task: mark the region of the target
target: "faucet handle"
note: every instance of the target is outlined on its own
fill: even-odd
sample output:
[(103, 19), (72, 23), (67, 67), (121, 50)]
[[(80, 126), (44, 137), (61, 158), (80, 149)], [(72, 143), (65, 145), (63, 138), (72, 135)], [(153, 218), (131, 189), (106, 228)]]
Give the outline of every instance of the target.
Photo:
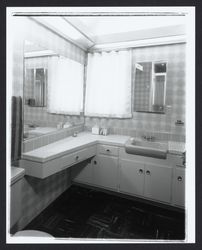
[(151, 135), (143, 135), (142, 138), (148, 141), (151, 141), (155, 139), (155, 137)]

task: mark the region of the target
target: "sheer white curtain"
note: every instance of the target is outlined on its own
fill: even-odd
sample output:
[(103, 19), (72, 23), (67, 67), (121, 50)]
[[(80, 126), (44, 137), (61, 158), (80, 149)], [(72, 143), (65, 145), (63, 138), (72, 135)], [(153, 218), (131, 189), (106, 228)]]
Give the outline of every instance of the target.
[(50, 56), (48, 71), (48, 112), (62, 114), (79, 115), (82, 110), (83, 112), (83, 82), (84, 66), (79, 63), (67, 58), (55, 56), (51, 57)]
[(86, 116), (113, 117), (128, 118), (132, 116), (131, 111), (131, 51), (121, 51), (117, 52), (113, 51), (111, 53), (107, 52), (88, 54), (87, 77), (86, 88), (85, 111)]

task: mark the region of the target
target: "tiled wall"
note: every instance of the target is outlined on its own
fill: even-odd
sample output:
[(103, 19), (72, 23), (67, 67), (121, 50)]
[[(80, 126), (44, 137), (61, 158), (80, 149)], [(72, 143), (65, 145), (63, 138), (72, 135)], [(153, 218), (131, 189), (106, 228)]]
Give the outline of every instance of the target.
[(71, 185), (70, 174), (70, 168), (65, 170), (48, 177), (44, 179), (40, 179), (29, 176), (25, 176), (22, 180), (22, 193), (21, 200), (22, 198), (21, 207), (21, 211), (22, 215), (20, 219), (16, 225), (12, 228), (11, 233), (15, 233), (16, 231), (21, 230), (34, 218), (39, 214), (52, 202)]
[(143, 62), (139, 63), (143, 66), (143, 71), (136, 69), (135, 79), (134, 98), (134, 110), (143, 111), (147, 111), (149, 110), (150, 102), (150, 92), (152, 73), (151, 75), (152, 69), (152, 63), (150, 62)]
[(76, 132), (80, 132), (84, 130), (84, 125), (82, 124), (80, 125), (76, 125), (76, 126), (64, 129), (57, 130), (54, 132), (50, 133), (46, 135), (41, 136), (27, 140), (23, 142), (23, 152), (27, 152), (35, 149), (46, 145), (65, 138), (66, 137), (73, 135)]
[[(78, 47), (58, 36), (54, 33), (48, 30), (25, 17), (16, 17), (13, 23), (12, 32), (8, 33), (14, 37), (13, 41), (12, 72), (12, 91), (11, 95), (19, 96), (23, 96), (23, 79), (24, 75), (23, 52), (24, 40), (30, 40), (43, 47), (54, 51), (59, 54), (84, 64), (86, 57), (85, 58), (86, 53)], [(30, 177), (26, 177), (23, 179), (22, 198), (22, 217), (20, 221), (18, 229), (21, 229), (54, 200), (58, 196), (67, 189), (70, 183), (69, 178), (70, 175), (69, 170), (66, 170), (42, 180)], [(46, 139), (49, 140), (57, 140), (60, 136), (52, 135), (54, 136)], [(32, 109), (33, 113), (36, 117), (39, 113), (37, 109)], [(50, 116), (57, 120), (56, 116)], [(48, 118), (45, 116), (44, 120)]]
[[(42, 47), (53, 51), (63, 56), (79, 62), (85, 65), (86, 59), (86, 52), (81, 49), (75, 45), (62, 38), (49, 30), (39, 25), (26, 17), (15, 17), (14, 25), (16, 25), (12, 30), (14, 38), (13, 41), (13, 74), (12, 91), (12, 95), (17, 96), (23, 96), (23, 87), (24, 71), (23, 55), (24, 41), (26, 40), (31, 41)], [(28, 117), (25, 118), (30, 122), (36, 119), (40, 122), (46, 121), (49, 125), (54, 126), (56, 121), (63, 121), (64, 117), (65, 116), (61, 115), (47, 114), (46, 109), (44, 108), (39, 108), (25, 107), (27, 113), (28, 111)], [(83, 122), (83, 117), (75, 116), (66, 116), (69, 120), (73, 119), (73, 122), (78, 123)], [(53, 125), (49, 123), (53, 121)]]
[[(126, 134), (126, 135), (137, 136), (147, 133), (154, 135), (160, 139), (164, 139), (184, 141), (185, 139), (185, 126), (175, 126), (175, 120), (181, 120), (185, 122), (185, 52), (186, 44), (174, 44), (172, 45), (166, 45), (149, 47), (145, 47), (133, 49), (133, 67), (136, 62), (158, 61), (163, 60), (168, 62), (166, 96), (166, 113), (164, 114), (145, 113), (139, 112), (133, 112), (133, 119), (119, 119), (97, 118), (85, 117), (85, 125), (87, 130), (96, 124), (102, 127), (109, 127), (111, 133)], [(135, 80), (135, 73), (133, 69), (133, 85)]]

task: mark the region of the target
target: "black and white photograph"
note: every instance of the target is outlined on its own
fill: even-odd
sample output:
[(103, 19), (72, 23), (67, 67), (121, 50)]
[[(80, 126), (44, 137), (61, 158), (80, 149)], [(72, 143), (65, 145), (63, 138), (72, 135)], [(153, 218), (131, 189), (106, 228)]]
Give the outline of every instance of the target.
[(195, 61), (195, 8), (190, 6), (178, 7), (154, 7), (7, 7), (6, 42), (7, 63), (6, 68), (7, 82), (6, 87), (7, 117), (6, 147), (7, 151), (6, 228), (6, 243), (33, 243), (65, 244), (77, 243), (195, 243)]

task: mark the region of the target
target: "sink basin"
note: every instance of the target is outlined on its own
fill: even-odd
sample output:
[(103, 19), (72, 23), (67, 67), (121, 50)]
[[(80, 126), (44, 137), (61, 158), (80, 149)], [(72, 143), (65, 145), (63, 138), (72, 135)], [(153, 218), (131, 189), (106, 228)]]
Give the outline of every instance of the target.
[(167, 143), (158, 142), (154, 142), (148, 141), (140, 140), (133, 138), (131, 138), (126, 142), (125, 147), (125, 151), (130, 154), (139, 155), (150, 157), (158, 158), (162, 159), (166, 159), (167, 157), (167, 153), (168, 147)]

